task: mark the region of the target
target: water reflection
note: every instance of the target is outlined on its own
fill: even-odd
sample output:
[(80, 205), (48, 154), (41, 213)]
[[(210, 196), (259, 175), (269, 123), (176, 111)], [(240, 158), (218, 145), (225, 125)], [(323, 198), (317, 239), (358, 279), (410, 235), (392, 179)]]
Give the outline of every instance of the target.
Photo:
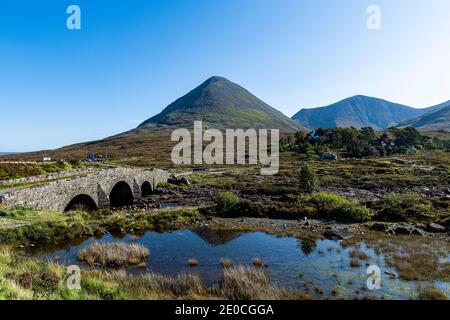
[[(383, 275), (381, 291), (369, 291), (366, 287), (367, 276), (366, 271), (367, 264), (376, 264), (384, 271), (399, 273), (389, 261), (385, 261), (384, 252), (385, 248), (377, 246), (376, 241), (372, 242), (366, 240), (342, 241), (326, 240), (309, 238), (301, 239), (286, 237), (279, 237), (260, 232), (215, 231), (206, 229), (197, 229), (162, 233), (148, 232), (139, 237), (135, 235), (126, 235), (121, 239), (109, 234), (98, 239), (94, 237), (58, 247), (41, 247), (29, 252), (30, 256), (49, 261), (57, 260), (65, 264), (79, 264), (77, 257), (78, 251), (89, 246), (96, 241), (106, 242), (119, 241), (138, 243), (150, 249), (150, 256), (147, 261), (147, 269), (132, 267), (127, 270), (135, 274), (154, 272), (172, 276), (185, 272), (191, 272), (199, 275), (207, 283), (218, 282), (221, 271), (220, 259), (230, 259), (234, 265), (251, 265), (257, 257), (267, 266), (267, 270), (272, 281), (290, 287), (306, 290), (320, 298), (361, 298), (367, 295), (374, 297), (391, 299), (396, 298), (406, 299), (415, 297), (418, 285), (425, 284), (419, 281), (408, 281)], [(405, 243), (401, 242), (397, 248), (393, 239), (386, 239), (391, 253), (404, 248)], [(444, 292), (448, 292), (449, 282), (444, 280), (432, 283)], [(198, 267), (188, 267), (188, 260), (194, 258), (198, 261)], [(441, 255), (442, 262), (449, 258), (448, 251), (442, 250)], [(361, 258), (358, 264), (352, 263), (356, 256)], [(409, 248), (418, 248), (426, 244), (421, 243), (415, 247), (409, 244)]]

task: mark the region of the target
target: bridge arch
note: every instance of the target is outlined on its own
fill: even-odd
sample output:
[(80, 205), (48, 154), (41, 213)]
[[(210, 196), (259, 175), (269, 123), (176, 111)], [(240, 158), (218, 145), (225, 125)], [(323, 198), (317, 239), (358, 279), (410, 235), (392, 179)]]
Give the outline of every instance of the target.
[[(1, 196), (1, 206), (8, 209), (12, 209), (18, 205), (24, 206), (38, 210), (45, 210), (63, 212), (71, 209), (79, 205), (85, 205), (89, 208), (105, 209), (111, 207), (111, 201), (113, 205), (120, 205), (130, 203), (135, 199), (140, 199), (142, 196), (142, 187), (145, 182), (149, 183), (153, 192), (160, 182), (166, 182), (170, 175), (167, 171), (156, 169), (151, 170), (128, 168), (103, 168), (99, 170), (94, 170), (85, 175), (69, 177), (33, 186), (21, 188), (9, 191)], [(144, 187), (148, 190), (147, 183)], [(113, 191), (113, 187), (117, 188)]]
[(151, 183), (148, 181), (144, 181), (141, 186), (141, 197), (144, 198), (148, 197), (149, 196), (153, 193), (153, 189)]
[(119, 181), (113, 186), (109, 195), (110, 205), (110, 207), (118, 207), (132, 205), (134, 200), (134, 198), (132, 188), (127, 182), (123, 181)]
[(72, 211), (73, 210), (80, 209), (89, 211), (93, 211), (97, 210), (98, 207), (94, 199), (90, 196), (86, 194), (79, 194), (71, 199), (64, 209), (64, 212)]

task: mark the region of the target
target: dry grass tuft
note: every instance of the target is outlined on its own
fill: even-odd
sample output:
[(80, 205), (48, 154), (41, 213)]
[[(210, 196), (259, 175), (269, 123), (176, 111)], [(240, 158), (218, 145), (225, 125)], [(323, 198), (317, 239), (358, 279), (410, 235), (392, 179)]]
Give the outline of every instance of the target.
[(123, 267), (129, 265), (136, 265), (144, 261), (150, 254), (149, 250), (142, 245), (119, 243), (95, 243), (90, 247), (80, 251), (78, 255), (79, 260), (85, 262), (90, 266), (99, 265), (103, 267)]
[(199, 266), (198, 265), (199, 263), (197, 259), (193, 258), (191, 260), (190, 258), (187, 262), (187, 264), (191, 267)]
[(271, 284), (267, 273), (260, 269), (240, 266), (241, 267), (228, 268), (223, 270), (220, 287), (218, 289), (218, 295), (226, 299), (237, 300), (279, 300), (302, 299), (311, 299), (308, 295)]
[(262, 267), (263, 265), (263, 261), (261, 259), (257, 258), (256, 257), (253, 261), (253, 265), (256, 267)]
[(231, 259), (221, 259), (220, 262), (220, 266), (221, 264), (222, 268), (231, 268), (233, 265), (233, 263)]
[(349, 254), (350, 257), (354, 259), (358, 259), (362, 261), (369, 261), (370, 259), (370, 258), (367, 254), (362, 251), (355, 249), (353, 249)]
[(419, 293), (419, 298), (422, 300), (449, 300), (445, 293), (434, 287), (429, 287), (422, 289)]
[(203, 285), (202, 281), (199, 276), (190, 274), (181, 274), (174, 278), (161, 275), (153, 274), (155, 275), (148, 275), (143, 278), (143, 282), (148, 286), (158, 293), (174, 297), (201, 296), (209, 294)]
[(450, 244), (442, 240), (429, 237), (399, 236), (394, 237), (381, 233), (369, 233), (363, 236), (358, 236), (345, 240), (340, 244), (345, 248), (356, 245), (363, 241), (368, 247), (373, 249), (377, 255), (383, 255), (387, 266), (391, 268), (395, 268), (401, 279), (409, 281), (426, 281), (435, 280), (450, 281), (450, 264), (447, 259), (450, 248)]
[(350, 266), (353, 268), (357, 268), (361, 266), (361, 264), (359, 260), (357, 259), (351, 259), (350, 264)]

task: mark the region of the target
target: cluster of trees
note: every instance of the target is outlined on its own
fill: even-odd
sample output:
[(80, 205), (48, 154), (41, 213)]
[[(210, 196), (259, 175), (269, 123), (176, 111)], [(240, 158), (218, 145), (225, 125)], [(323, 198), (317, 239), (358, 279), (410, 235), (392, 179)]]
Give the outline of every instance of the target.
[(419, 150), (443, 150), (450, 151), (450, 140), (444, 140), (437, 138), (431, 138), (423, 135), (414, 128), (391, 128), (383, 132), (376, 132), (372, 128), (368, 127), (359, 130), (355, 128), (342, 128), (318, 129), (314, 132), (307, 133), (303, 132), (298, 132), (293, 136), (288, 136), (280, 141), (281, 151), (296, 151), (312, 157), (319, 155), (326, 152), (337, 151), (345, 156), (357, 158), (372, 156), (385, 156), (389, 155), (413, 153)]

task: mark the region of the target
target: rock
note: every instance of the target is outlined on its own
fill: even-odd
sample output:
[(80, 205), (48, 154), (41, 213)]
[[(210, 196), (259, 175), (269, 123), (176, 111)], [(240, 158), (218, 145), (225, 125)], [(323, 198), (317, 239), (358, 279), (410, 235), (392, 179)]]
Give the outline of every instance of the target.
[(183, 177), (184, 178), (179, 179), (180, 183), (181, 184), (189, 186), (191, 184), (189, 180), (188, 179)]
[(419, 228), (409, 225), (397, 225), (390, 229), (394, 234), (403, 235), (409, 235), (413, 234), (415, 235), (424, 236), (426, 233), (422, 230)]
[(378, 222), (372, 225), (370, 229), (372, 230), (379, 231), (386, 231), (388, 229), (388, 225), (386, 223), (382, 223)]
[(443, 226), (435, 223), (429, 223), (427, 226), (427, 231), (435, 233), (439, 233), (447, 231), (445, 230), (447, 229)]
[(395, 233), (396, 234), (411, 234), (412, 230), (412, 228), (411, 226), (407, 226), (401, 225), (399, 226), (395, 226), (393, 229), (393, 230)]
[(387, 275), (388, 275), (393, 278), (398, 278), (398, 275), (393, 272), (387, 271), (383, 272)]
[(324, 237), (330, 240), (344, 240), (352, 237), (353, 235), (354, 234), (347, 229), (332, 229), (330, 230), (326, 230), (324, 233)]
[(188, 179), (183, 177), (183, 178), (178, 179), (176, 178), (170, 178), (168, 179), (168, 183), (176, 185), (189, 185), (191, 184), (189, 180)]
[(411, 232), (411, 234), (422, 236), (424, 236), (426, 234), (423, 230), (416, 228), (414, 228)]

